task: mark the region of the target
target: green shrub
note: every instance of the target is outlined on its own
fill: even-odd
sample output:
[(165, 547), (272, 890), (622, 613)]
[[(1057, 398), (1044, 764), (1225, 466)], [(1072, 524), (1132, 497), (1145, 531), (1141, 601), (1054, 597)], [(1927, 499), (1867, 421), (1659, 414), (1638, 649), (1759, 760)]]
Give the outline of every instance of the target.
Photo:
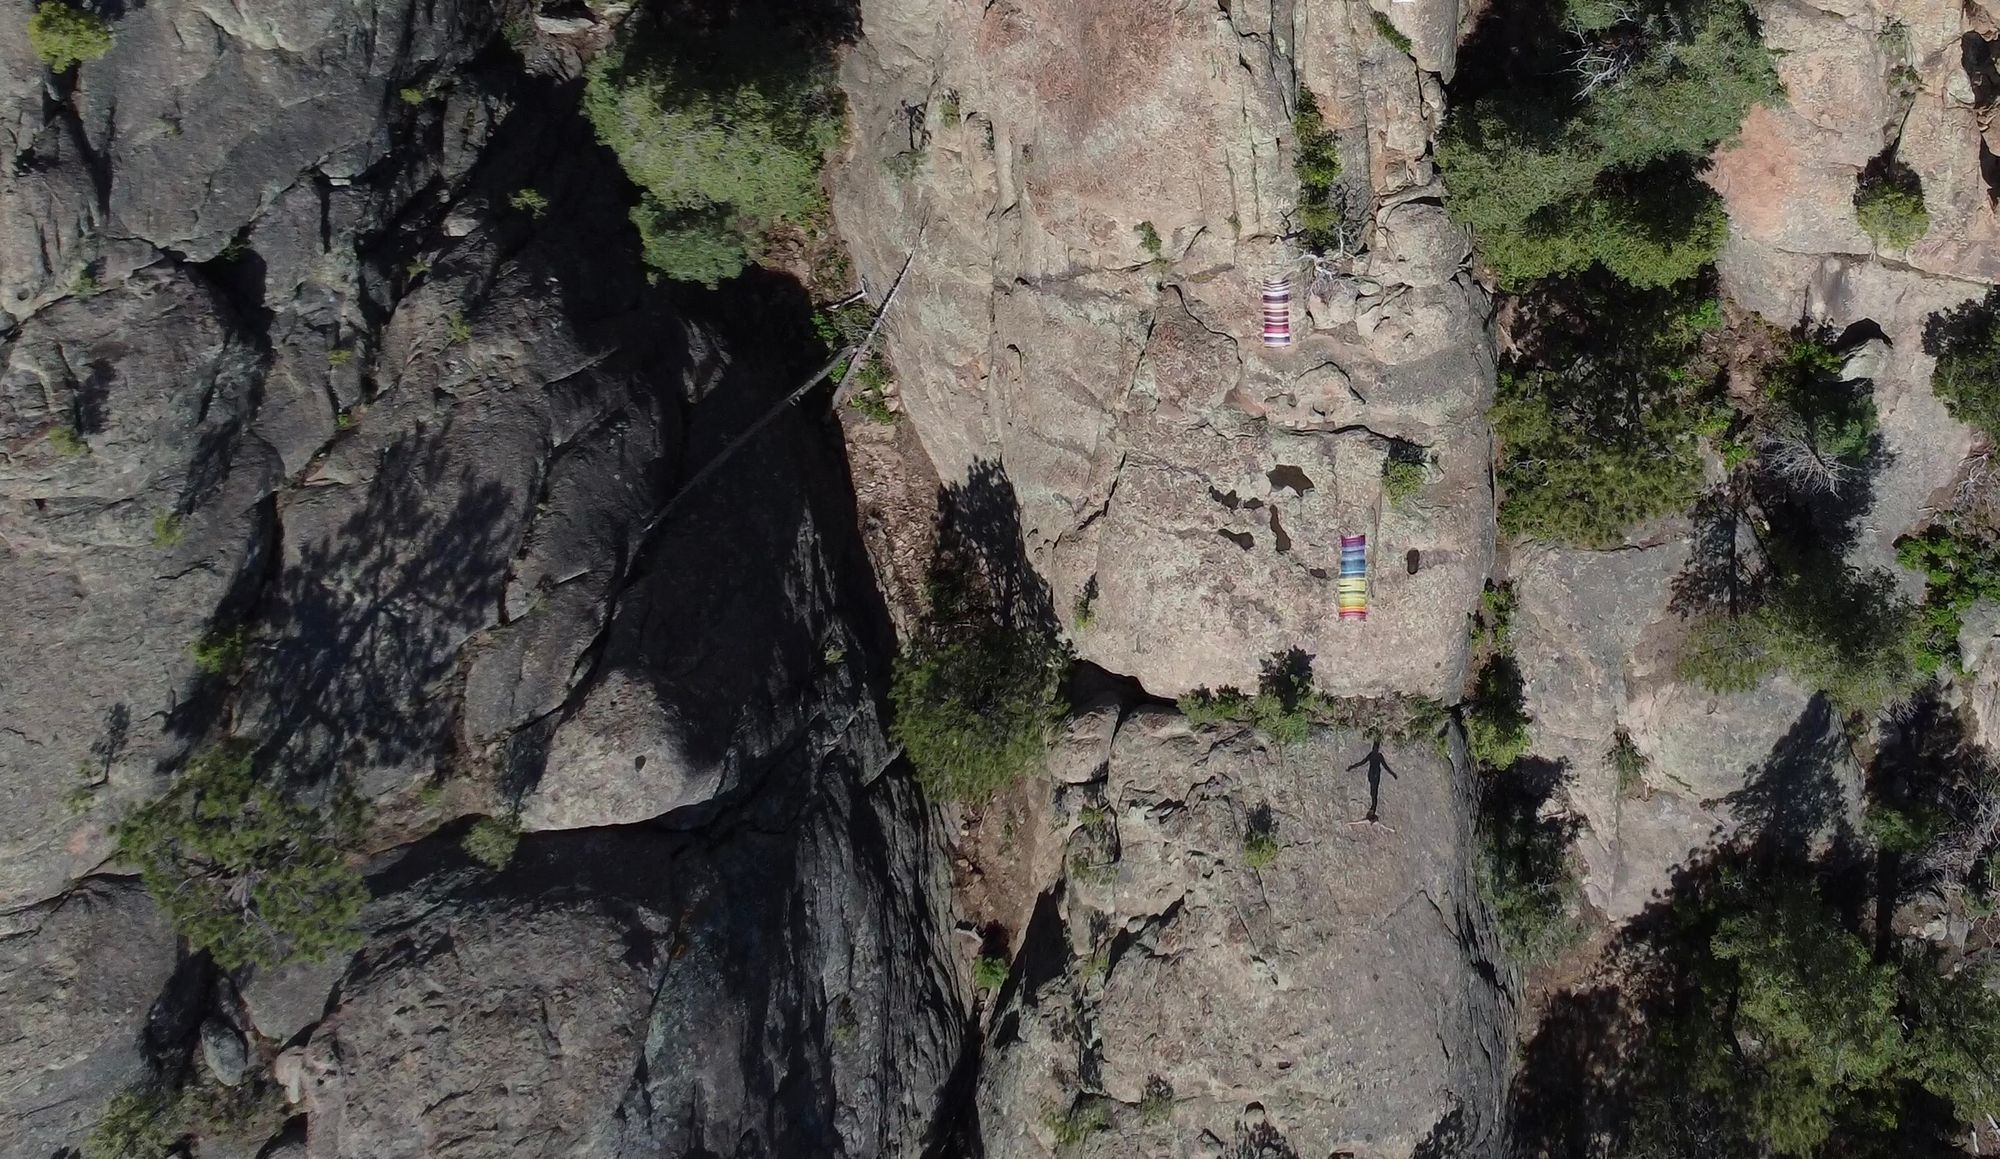
[(1480, 842), (1474, 866), (1475, 885), (1493, 916), (1510, 956), (1526, 966), (1545, 961), (1574, 942), (1579, 932), (1580, 881), (1570, 849), (1573, 826), (1558, 819), (1541, 816), (1543, 797), (1514, 772), (1490, 772), (1482, 798), (1478, 830)]
[(1686, 290), (1636, 292), (1583, 283), (1555, 283), (1522, 302), (1522, 310), (1538, 320), (1515, 359), (1502, 370), (1492, 421), (1500, 446), (1500, 526), (1507, 534), (1588, 548), (1616, 547), (1633, 527), (1686, 509), (1701, 485), (1700, 429), (1716, 387), (1713, 364), (1702, 343), (1722, 320), (1712, 298)]
[[(843, 131), (838, 97), (827, 62), (816, 53), (774, 41), (762, 46), (743, 44), (726, 53), (708, 53), (698, 39), (675, 38), (672, 46), (639, 40), (600, 56), (588, 69), (583, 108), (600, 141), (612, 150), (643, 195), (633, 214), (648, 262), (667, 277), (713, 285), (747, 266), (765, 231), (779, 223), (807, 221), (824, 205), (818, 176), (824, 157)], [(730, 35), (754, 41), (757, 31), (735, 28)]]
[(74, 458), (87, 454), (90, 449), (74, 426), (66, 425), (51, 426), (46, 436), (49, 443), (59, 456), (66, 458)]
[(880, 352), (867, 358), (854, 373), (855, 388), (850, 394), (848, 405), (873, 421), (886, 425), (896, 423), (898, 413), (890, 407), (887, 390), (894, 377)]
[(1964, 613), (1980, 600), (2000, 601), (2000, 543), (1934, 526), (1917, 535), (1905, 536), (1896, 542), (1898, 560), (1903, 566), (1923, 573), (1927, 582), (1925, 598), (1919, 609), (1913, 658), (1919, 671), (1927, 675), (1948, 667), (1957, 671), (1962, 663), (1958, 643)]
[(1163, 250), (1162, 239), (1151, 221), (1143, 221), (1133, 228), (1142, 246), (1152, 259), (1157, 260), (1161, 258)]
[(1277, 842), (1272, 835), (1264, 833), (1252, 833), (1245, 836), (1242, 844), (1244, 864), (1250, 869), (1260, 870), (1269, 866), (1276, 858), (1278, 851)]
[(496, 872), (504, 869), (510, 863), (523, 833), (518, 818), (510, 814), (499, 817), (485, 817), (474, 823), (462, 838), (461, 845), (467, 855)]
[(1096, 1134), (1108, 1130), (1110, 1121), (1109, 1109), (1104, 1100), (1093, 1096), (1081, 1096), (1069, 1108), (1051, 1108), (1045, 1115), (1045, 1124), (1053, 1135), (1058, 1148), (1068, 1149), (1080, 1146)]
[(147, 889), (180, 932), (226, 970), (322, 957), (359, 946), (358, 919), (368, 893), (347, 852), (359, 842), (359, 808), (344, 798), (330, 808), (314, 808), (291, 800), (256, 777), (248, 749), (232, 743), (211, 747), (192, 758), (164, 795), (134, 810), (115, 828), (119, 858), (137, 867)]
[(424, 104), (428, 98), (426, 92), (422, 88), (410, 86), (400, 88), (398, 94), (399, 100), (407, 106), (415, 107)]
[(1773, 475), (1802, 490), (1838, 493), (1861, 474), (1874, 451), (1878, 423), (1871, 383), (1844, 381), (1842, 358), (1826, 343), (1812, 336), (1794, 341), (1784, 354), (1765, 369), (1761, 391), (1773, 413), (1764, 435), (1764, 462)]
[(169, 1092), (152, 1087), (123, 1090), (113, 1097), (83, 1143), (83, 1159), (165, 1159), (185, 1135), (176, 1101)]
[(1953, 416), (1995, 438), (2000, 438), (2000, 289), (1990, 290), (1984, 300), (1933, 316), (1926, 327), (1925, 350), (1937, 357), (1931, 388)]
[(1419, 494), (1428, 481), (1428, 468), (1424, 459), (1392, 455), (1384, 461), (1382, 470), (1384, 494), (1391, 505), (1400, 506)]
[(983, 991), (997, 991), (1005, 984), (1010, 972), (1010, 964), (1006, 956), (995, 954), (982, 954), (975, 959), (973, 967), (974, 986)]
[(1970, 966), (1948, 976), (1941, 974), (1937, 963), (1925, 956), (1912, 963), (1905, 989), (1906, 1008), (1911, 1012), (1908, 1057), (1904, 1068), (1924, 1089), (1950, 1103), (1961, 1121), (1976, 1123), (2000, 1116), (2000, 1005), (1983, 970)]
[(112, 45), (112, 34), (109, 24), (97, 15), (71, 7), (60, 0), (42, 0), (28, 21), (28, 39), (35, 53), (54, 71), (60, 73), (80, 63), (96, 60), (108, 53)]
[(1857, 221), (1861, 227), (1879, 246), (1902, 250), (1920, 239), (1929, 231), (1930, 219), (1919, 183), (1911, 172), (1906, 180), (1885, 179), (1859, 185), (1854, 198)]
[(1322, 254), (1338, 248), (1346, 209), (1337, 188), (1343, 169), (1339, 154), (1337, 136), (1327, 127), (1315, 95), (1303, 86), (1299, 88), (1293, 126), (1296, 139), (1294, 169), (1301, 189), (1295, 223), (1300, 243), (1311, 253)]
[(1803, 688), (1826, 693), (1842, 711), (1869, 715), (1914, 690), (1924, 677), (1917, 664), (1918, 620), (1913, 607), (1897, 593), (1894, 578), (1883, 571), (1864, 573), (1834, 561), (1823, 560), (1779, 575), (1762, 603), (1733, 618), (1717, 615), (1698, 622), (1685, 645), (1678, 666), (1682, 678), (1720, 694), (1751, 689), (1772, 673), (1783, 669)]
[(190, 1135), (199, 1139), (203, 1153), (251, 1154), (278, 1132), (289, 1114), (278, 1087), (260, 1075), (230, 1087), (210, 1079), (197, 1080), (176, 1090), (152, 1086), (130, 1088), (114, 1096), (83, 1144), (83, 1159), (160, 1159), (183, 1153), (178, 1149)]
[(1409, 54), (1413, 47), (1411, 39), (1400, 31), (1388, 17), (1380, 11), (1370, 10), (1370, 16), (1377, 32), (1400, 53)]
[(240, 671), (247, 650), (247, 636), (242, 628), (210, 629), (190, 650), (198, 671), (204, 674), (229, 678)]
[(1250, 698), (1239, 690), (1226, 686), (1213, 691), (1204, 687), (1177, 698), (1176, 707), (1189, 724), (1196, 727), (1213, 727), (1224, 723), (1247, 722), (1250, 717)]
[(185, 536), (185, 528), (181, 518), (177, 513), (169, 510), (155, 512), (152, 521), (152, 544), (158, 548), (170, 548), (179, 544)]
[(1718, 1092), (1739, 1102), (1753, 1134), (1783, 1154), (1808, 1155), (1828, 1138), (1836, 1112), (1883, 1078), (1898, 1063), (1903, 1043), (1895, 1014), (1896, 977), (1892, 966), (1876, 963), (1867, 946), (1841, 928), (1820, 903), (1802, 890), (1791, 890), (1768, 907), (1724, 919), (1710, 944), (1714, 957), (1735, 967), (1733, 1020), (1738, 1040), (1755, 1043), (1751, 1057), (1760, 1081), (1749, 1084), (1731, 1081)]
[(538, 190), (532, 187), (527, 187), (516, 192), (509, 198), (509, 206), (515, 210), (528, 213), (533, 219), (540, 220), (546, 215), (549, 205), (547, 197)]
[(1143, 1089), (1138, 1107), (1143, 1123), (1152, 1126), (1160, 1126), (1170, 1121), (1175, 1103), (1175, 1093), (1171, 1084), (1157, 1074), (1148, 1077)]
[(1467, 743), (1473, 759), (1481, 766), (1492, 769), (1506, 769), (1525, 756), (1532, 743), (1528, 716), (1525, 709), (1523, 683), (1517, 666), (1510, 656), (1494, 656), (1483, 665), (1475, 682), (1474, 693), (1463, 711)]
[[(1636, 286), (1664, 286), (1691, 276), (1715, 256), (1727, 232), (1720, 200), (1694, 177), (1694, 169), (1722, 142), (1734, 136), (1751, 105), (1774, 98), (1780, 91), (1771, 59), (1756, 33), (1751, 12), (1740, 0), (1695, 0), (1687, 5), (1648, 0), (1618, 7), (1570, 5), (1571, 33), (1582, 42), (1573, 52), (1545, 56), (1547, 73), (1500, 86), (1454, 113), (1439, 146), (1453, 217), (1473, 227), (1487, 266), (1509, 287), (1599, 264)], [(1578, 93), (1579, 69), (1599, 57), (1616, 78)]]
[(896, 713), (892, 733), (903, 746), (921, 783), (932, 798), (977, 801), (1042, 767), (1050, 731), (1062, 716), (1055, 697), (1067, 658), (1053, 638), (1036, 630), (987, 622), (951, 632), (927, 632), (907, 645), (893, 667), (890, 697)]
[(1073, 621), (1075, 629), (1080, 632), (1092, 627), (1096, 616), (1096, 602), (1100, 593), (1096, 575), (1092, 574), (1076, 597), (1073, 604)]

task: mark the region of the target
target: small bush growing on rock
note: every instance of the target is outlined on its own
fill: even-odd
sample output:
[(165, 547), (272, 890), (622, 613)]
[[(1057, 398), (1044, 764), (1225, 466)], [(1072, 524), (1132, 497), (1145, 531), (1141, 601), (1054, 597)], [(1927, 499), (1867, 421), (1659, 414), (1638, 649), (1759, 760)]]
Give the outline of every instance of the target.
[(1493, 915), (1511, 955), (1526, 965), (1544, 961), (1572, 942), (1577, 934), (1580, 884), (1571, 850), (1576, 824), (1561, 815), (1546, 816), (1545, 803), (1556, 787), (1552, 769), (1525, 766), (1520, 770), (1488, 772), (1480, 804), (1480, 845), (1475, 864), (1475, 882)]
[(198, 671), (206, 675), (232, 678), (241, 668), (246, 654), (247, 640), (246, 634), (242, 628), (218, 628), (209, 630), (190, 650)]
[(1853, 198), (1858, 224), (1879, 246), (1902, 250), (1920, 239), (1929, 231), (1930, 219), (1923, 196), (1920, 179), (1913, 169), (1891, 161), (1863, 172)]
[(973, 967), (974, 986), (983, 991), (997, 991), (1005, 984), (1010, 972), (1010, 964), (1004, 956), (996, 954), (982, 954), (976, 958)]
[(1428, 480), (1428, 466), (1420, 450), (1413, 454), (1393, 454), (1385, 459), (1382, 472), (1384, 494), (1391, 505), (1402, 505), (1419, 494)]
[(1143, 221), (1133, 228), (1142, 247), (1153, 260), (1160, 260), (1163, 252), (1163, 242), (1152, 221)]
[(633, 214), (649, 263), (667, 277), (711, 285), (742, 270), (767, 229), (783, 222), (806, 222), (824, 203), (818, 175), (825, 155), (843, 132), (840, 101), (825, 54), (776, 21), (737, 20), (710, 32), (669, 39), (647, 32), (595, 60), (588, 69), (583, 107), (601, 142), (612, 150), (643, 195)]
[(185, 1135), (172, 1094), (157, 1088), (131, 1088), (115, 1095), (84, 1141), (83, 1152), (85, 1159), (165, 1159)]
[(1325, 254), (1341, 248), (1341, 233), (1345, 224), (1346, 206), (1339, 184), (1343, 169), (1336, 135), (1327, 127), (1315, 94), (1301, 85), (1294, 116), (1294, 130), (1297, 140), (1293, 166), (1301, 189), (1295, 223), (1301, 245), (1314, 254)]
[(1214, 691), (1204, 687), (1178, 698), (1175, 706), (1189, 724), (1196, 727), (1213, 727), (1221, 724), (1248, 721), (1250, 714), (1250, 698), (1236, 688), (1226, 686)]
[(66, 458), (76, 458), (88, 453), (89, 448), (74, 426), (65, 424), (51, 427), (46, 436), (49, 443), (59, 456)]
[(1511, 656), (1497, 656), (1488, 660), (1481, 669), (1464, 715), (1468, 746), (1475, 761), (1486, 768), (1501, 769), (1508, 768), (1526, 754), (1532, 743), (1528, 716), (1525, 710), (1523, 682), (1517, 665)]
[(1783, 356), (1766, 369), (1761, 391), (1772, 412), (1763, 439), (1763, 462), (1777, 478), (1802, 491), (1836, 494), (1861, 475), (1874, 451), (1878, 420), (1871, 383), (1843, 380), (1843, 359), (1826, 341), (1810, 336), (1794, 341)]
[(1682, 678), (1718, 693), (1746, 691), (1781, 669), (1802, 687), (1825, 693), (1845, 712), (1869, 715), (1912, 691), (1924, 678), (1917, 659), (1920, 623), (1913, 607), (1897, 593), (1894, 578), (1884, 571), (1862, 572), (1835, 561), (1822, 560), (1779, 576), (1761, 604), (1733, 618), (1719, 614), (1698, 622), (1684, 646), (1678, 669)]
[(510, 208), (527, 213), (533, 218), (539, 220), (545, 216), (549, 207), (549, 202), (546, 196), (532, 186), (516, 191), (509, 199)]
[(888, 389), (895, 379), (882, 355), (877, 353), (867, 358), (854, 373), (855, 388), (850, 394), (848, 405), (872, 421), (885, 425), (892, 425), (898, 420), (898, 414), (889, 404)]
[(163, 510), (155, 513), (152, 520), (152, 544), (158, 548), (170, 548), (179, 544), (185, 536), (185, 529), (179, 514), (169, 510)]
[(1276, 837), (1277, 826), (1275, 817), (1268, 805), (1258, 805), (1248, 811), (1244, 825), (1242, 844), (1245, 865), (1254, 870), (1260, 870), (1269, 866), (1276, 858), (1279, 849)]
[(1896, 544), (1899, 563), (1925, 575), (1927, 583), (1925, 598), (1919, 609), (1915, 658), (1919, 670), (1927, 674), (1948, 666), (1956, 670), (1960, 663), (1958, 639), (1964, 613), (1980, 600), (2000, 601), (2000, 543), (1935, 526), (1919, 534), (1901, 537)]
[(108, 53), (112, 45), (112, 34), (109, 24), (98, 15), (71, 7), (60, 0), (43, 0), (28, 21), (28, 37), (32, 48), (51, 70), (61, 73), (78, 64), (98, 59)]
[(462, 838), (461, 845), (468, 856), (496, 872), (504, 869), (511, 861), (520, 841), (522, 832), (518, 818), (509, 815), (498, 817), (485, 817), (474, 823)]
[(1938, 359), (1932, 378), (1932, 390), (1956, 419), (2000, 439), (2000, 289), (1993, 289), (1980, 301), (1936, 314), (1926, 324), (1924, 349)]
[(1174, 1088), (1167, 1080), (1157, 1075), (1150, 1075), (1143, 1087), (1139, 1107), (1141, 1118), (1144, 1123), (1151, 1126), (1163, 1125), (1171, 1120), (1175, 1102)]
[(253, 1076), (233, 1087), (210, 1079), (197, 1080), (177, 1089), (149, 1085), (125, 1089), (114, 1097), (84, 1142), (83, 1159), (162, 1159), (180, 1153), (190, 1135), (199, 1141), (203, 1152), (251, 1154), (278, 1132), (287, 1117), (287, 1107), (278, 1088), (264, 1076)]
[(1109, 1129), (1110, 1121), (1109, 1109), (1104, 1100), (1094, 1096), (1081, 1096), (1068, 1108), (1050, 1108), (1045, 1115), (1045, 1124), (1051, 1133), (1058, 1148), (1068, 1149), (1080, 1146), (1096, 1134)]
[(227, 742), (195, 755), (163, 796), (134, 810), (115, 828), (119, 858), (137, 867), (145, 886), (182, 934), (228, 971), (252, 964), (267, 966), (349, 950), (359, 945), (357, 922), (368, 893), (346, 852), (359, 841), (359, 808), (344, 798), (331, 808), (314, 808), (291, 800), (256, 776), (248, 750)]
[(1399, 52), (1406, 54), (1411, 53), (1413, 46), (1411, 39), (1397, 28), (1388, 16), (1379, 11), (1370, 10), (1370, 17), (1379, 35)]

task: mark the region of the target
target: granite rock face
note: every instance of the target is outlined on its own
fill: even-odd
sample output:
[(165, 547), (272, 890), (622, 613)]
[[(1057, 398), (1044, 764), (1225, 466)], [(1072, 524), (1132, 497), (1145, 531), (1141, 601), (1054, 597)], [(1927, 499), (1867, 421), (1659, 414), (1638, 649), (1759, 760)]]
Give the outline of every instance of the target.
[[(1201, 10), (1144, 0), (1082, 6), (1027, 1), (975, 8), (923, 0), (871, 0), (862, 7), (868, 37), (844, 65), (855, 136), (834, 183), (836, 216), (869, 283), (881, 285), (916, 254), (888, 340), (909, 414), (946, 481), (998, 461), (1019, 492), (1029, 552), (1067, 623), (1081, 592), (1096, 591), (1088, 626), (1075, 631), (1079, 655), (1165, 696), (1213, 685), (1251, 686), (1271, 654), (1297, 647), (1324, 658), (1319, 681), (1336, 694), (1418, 693), (1453, 700), (1464, 672), (1461, 624), (1492, 559), (1485, 409), (1494, 379), (1486, 297), (1466, 273), (1469, 240), (1439, 209), (1428, 146), (1443, 108), (1435, 70), (1449, 73), (1457, 11), (1447, 3), (1390, 6), (1418, 53), (1404, 56), (1360, 10), (1240, 6)], [(1289, 111), (1301, 84), (1314, 91), (1341, 141), (1354, 254), (1316, 276), (1284, 240), (1295, 192)], [(1341, 534), (1370, 535), (1375, 613), (1365, 626), (1337, 621), (1334, 591)], [(1257, 308), (1262, 278), (1292, 278), (1294, 345), (1263, 346)], [(1384, 460), (1393, 452), (1433, 464), (1416, 496), (1394, 503), (1382, 491)]]

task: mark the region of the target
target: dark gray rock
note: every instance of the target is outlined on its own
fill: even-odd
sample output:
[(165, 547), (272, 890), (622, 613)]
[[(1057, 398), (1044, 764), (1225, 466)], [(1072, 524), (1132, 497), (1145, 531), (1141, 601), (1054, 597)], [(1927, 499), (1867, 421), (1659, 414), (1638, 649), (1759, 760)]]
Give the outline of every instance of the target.
[(200, 1048), (203, 1060), (209, 1073), (222, 1085), (232, 1087), (242, 1083), (248, 1069), (249, 1061), (245, 1041), (237, 1030), (218, 1019), (210, 1018), (202, 1023), (199, 1034)]
[(120, 1090), (147, 1077), (142, 1043), (149, 1013), (176, 968), (175, 939), (163, 917), (139, 888), (130, 883), (93, 879), (56, 901), (7, 916), (0, 938), (0, 1125), (0, 1158), (45, 1159), (79, 1140), (95, 1123), (105, 1103)]
[(726, 1144), (736, 1155), (914, 1156), (956, 1055), (961, 1014), (948, 988), (941, 898), (926, 887), (931, 850), (920, 810), (905, 785), (888, 779), (864, 791), (835, 763), (758, 803), (758, 813), (687, 839), (636, 830), (530, 836), (499, 880), (484, 881), (442, 858), (378, 905), (377, 930), (343, 984), (339, 1007), (314, 1033), (305, 1059), (311, 1154), (317, 1158), (477, 1154), (642, 1156), (700, 1154)]
[(259, 562), (274, 465), (263, 445), (241, 437), (255, 383), (255, 355), (231, 308), (199, 274), (163, 260), (95, 298), (59, 301), (26, 320), (0, 349), (0, 437), (13, 451), (0, 462), (0, 583), (18, 610), (0, 637), (0, 694), (10, 706), (0, 750), (0, 908), (53, 896), (69, 880), (94, 868), (109, 853), (108, 825), (121, 806), (159, 791), (159, 769), (188, 746), (182, 713), (203, 687), (189, 648), (202, 638), (218, 605)]

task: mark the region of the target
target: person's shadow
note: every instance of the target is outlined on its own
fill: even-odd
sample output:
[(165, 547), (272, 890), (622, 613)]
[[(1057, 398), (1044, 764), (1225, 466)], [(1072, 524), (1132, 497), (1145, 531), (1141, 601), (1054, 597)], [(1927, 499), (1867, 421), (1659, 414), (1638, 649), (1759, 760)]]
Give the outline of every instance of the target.
[(1375, 738), (1370, 753), (1361, 760), (1347, 767), (1348, 772), (1366, 766), (1370, 798), (1368, 812), (1363, 820), (1370, 823), (1378, 822), (1379, 796), (1384, 772), (1393, 780), (1397, 776), (1382, 753), (1381, 739)]

